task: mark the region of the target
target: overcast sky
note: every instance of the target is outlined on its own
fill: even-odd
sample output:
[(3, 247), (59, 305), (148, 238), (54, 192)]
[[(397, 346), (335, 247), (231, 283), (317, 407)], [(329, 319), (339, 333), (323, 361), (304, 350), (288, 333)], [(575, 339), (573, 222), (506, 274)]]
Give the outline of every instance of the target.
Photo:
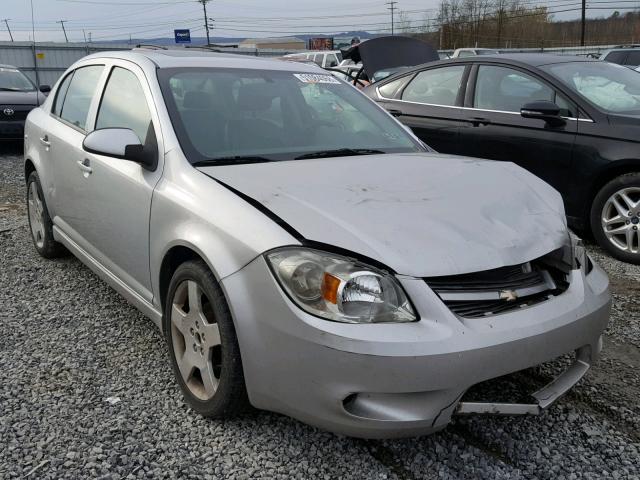
[[(92, 41), (134, 38), (172, 37), (174, 28), (190, 28), (193, 36), (204, 36), (202, 5), (195, 0), (34, 0), (36, 41), (65, 41), (59, 20), (68, 20), (65, 24), (70, 41), (82, 41), (91, 32)], [(389, 33), (390, 17), (385, 0), (277, 0), (212, 0), (207, 4), (208, 16), (214, 19), (212, 36), (233, 37), (258, 37), (294, 35), (298, 33), (330, 33), (353, 30), (365, 30), (378, 33)], [(31, 15), (30, 0), (0, 0), (0, 21), (7, 17), (16, 40), (31, 40)], [(426, 17), (433, 18), (440, 0), (398, 0), (397, 7), (416, 26), (422, 25)], [(575, 0), (541, 0), (539, 3), (548, 5), (552, 11), (575, 7)], [(579, 11), (559, 13), (556, 18), (579, 18)], [(0, 40), (10, 40), (3, 20), (0, 24)], [(589, 16), (609, 15), (610, 11), (599, 10), (590, 12)], [(620, 5), (630, 6), (626, 2)]]

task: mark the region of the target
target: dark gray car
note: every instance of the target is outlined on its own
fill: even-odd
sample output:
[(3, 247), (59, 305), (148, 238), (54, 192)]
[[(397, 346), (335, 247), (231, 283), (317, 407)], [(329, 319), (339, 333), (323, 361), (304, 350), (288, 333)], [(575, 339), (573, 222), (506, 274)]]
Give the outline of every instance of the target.
[(0, 140), (21, 140), (23, 136), (25, 119), (30, 111), (43, 103), (46, 97), (44, 93), (48, 93), (51, 87), (44, 85), (38, 89), (32, 81), (22, 72), (14, 66), (0, 64)]

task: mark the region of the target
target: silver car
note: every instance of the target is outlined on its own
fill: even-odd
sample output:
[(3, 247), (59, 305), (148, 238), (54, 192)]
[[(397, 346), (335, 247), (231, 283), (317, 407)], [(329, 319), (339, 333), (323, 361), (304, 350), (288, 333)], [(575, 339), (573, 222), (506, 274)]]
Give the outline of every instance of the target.
[[(545, 183), (513, 164), (443, 155), (433, 152), (386, 112), (355, 89), (312, 65), (220, 54), (145, 49), (88, 56), (72, 66), (59, 81), (45, 103), (27, 116), (25, 139), (25, 171), (30, 225), (36, 250), (47, 259), (69, 250), (163, 329), (175, 375), (187, 403), (199, 414), (219, 418), (239, 413), (249, 406), (279, 412), (331, 431), (359, 437), (392, 437), (425, 434), (444, 428), (454, 414), (475, 413), (538, 414), (577, 382), (599, 354), (611, 304), (607, 276), (586, 254), (579, 240), (567, 230), (561, 196)], [(522, 404), (470, 402), (463, 395), (474, 384), (549, 361), (570, 352), (576, 359), (565, 372)]]

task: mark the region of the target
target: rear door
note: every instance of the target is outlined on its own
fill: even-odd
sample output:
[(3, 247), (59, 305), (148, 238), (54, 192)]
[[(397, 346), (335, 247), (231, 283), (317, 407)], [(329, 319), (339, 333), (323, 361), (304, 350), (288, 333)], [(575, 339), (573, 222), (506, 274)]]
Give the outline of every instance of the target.
[(417, 136), (429, 146), (440, 152), (459, 154), (465, 152), (459, 142), (459, 132), (461, 125), (465, 123), (465, 116), (462, 105), (469, 68), (467, 64), (454, 64), (420, 71), (409, 79), (404, 77), (377, 87), (378, 98), (381, 105), (394, 115), (404, 124), (410, 127)]
[(125, 160), (84, 152), (83, 160), (89, 171), (84, 177), (84, 186), (81, 191), (81, 202), (86, 213), (86, 220), (80, 230), (90, 249), (90, 253), (125, 282), (147, 301), (152, 299), (149, 265), (149, 219), (153, 191), (162, 173), (161, 140), (159, 124), (150, 89), (143, 71), (137, 66), (128, 62), (118, 60), (109, 65), (106, 82), (95, 115), (95, 129), (110, 128), (129, 128), (138, 136), (145, 149), (158, 156), (158, 167), (153, 171), (143, 168), (140, 164)]
[(81, 199), (81, 191), (85, 185), (81, 163), (84, 159), (82, 146), (88, 127), (92, 105), (97, 102), (97, 89), (105, 69), (104, 64), (95, 65), (84, 65), (67, 74), (57, 90), (52, 110), (39, 140), (45, 153), (43, 158), (47, 158), (53, 165), (53, 182), (50, 197), (53, 203), (54, 223), (76, 242), (83, 246), (84, 242), (78, 232), (88, 220), (86, 211)]
[[(467, 95), (465, 113), (468, 126), (460, 130), (460, 141), (468, 146), (476, 157), (514, 162), (535, 174), (562, 192), (566, 192), (572, 159), (572, 154), (577, 131), (577, 106), (570, 101), (534, 72), (509, 66), (482, 63), (473, 69), (470, 82), (472, 86)], [(543, 120), (523, 118), (519, 110), (526, 104), (538, 100), (554, 101), (561, 109), (565, 122), (562, 126), (552, 126)]]

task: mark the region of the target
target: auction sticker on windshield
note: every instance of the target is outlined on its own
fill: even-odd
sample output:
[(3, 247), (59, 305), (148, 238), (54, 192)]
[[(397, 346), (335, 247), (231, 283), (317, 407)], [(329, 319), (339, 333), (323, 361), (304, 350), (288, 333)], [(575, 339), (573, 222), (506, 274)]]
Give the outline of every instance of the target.
[(315, 84), (319, 83), (332, 84), (340, 84), (340, 81), (330, 75), (316, 74), (294, 74), (295, 77), (302, 82)]

